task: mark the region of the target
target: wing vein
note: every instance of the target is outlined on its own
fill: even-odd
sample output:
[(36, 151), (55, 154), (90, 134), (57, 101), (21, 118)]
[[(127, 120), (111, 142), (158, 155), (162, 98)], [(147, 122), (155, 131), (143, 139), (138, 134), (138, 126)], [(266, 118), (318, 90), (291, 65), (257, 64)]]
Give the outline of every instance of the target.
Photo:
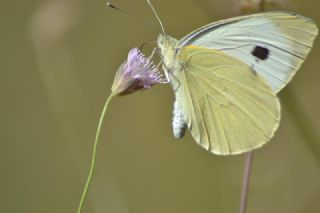
[(239, 109), (248, 116), (253, 123), (258, 127), (259, 131), (261, 131), (265, 136), (269, 137), (267, 133), (265, 132), (264, 131), (262, 127), (258, 124), (256, 120), (253, 119), (249, 112), (246, 111), (241, 104), (240, 104), (228, 95), (215, 87), (212, 85), (207, 85), (210, 87), (220, 94), (232, 103)]
[[(251, 89), (250, 91), (250, 87), (247, 86), (238, 82), (232, 80), (221, 76), (216, 73), (212, 72), (212, 74), (216, 76), (216, 77), (224, 80), (234, 84), (246, 90), (246, 92), (247, 92), (252, 95), (255, 95)], [(271, 116), (274, 120), (279, 121), (279, 119), (275, 117), (274, 117), (273, 113), (261, 105), (256, 102), (252, 102), (266, 113)], [(275, 95), (270, 92), (268, 92), (264, 90), (259, 90), (262, 91), (273, 96)], [(259, 87), (255, 87), (256, 89), (260, 89)], [(205, 75), (208, 77), (210, 76)]]

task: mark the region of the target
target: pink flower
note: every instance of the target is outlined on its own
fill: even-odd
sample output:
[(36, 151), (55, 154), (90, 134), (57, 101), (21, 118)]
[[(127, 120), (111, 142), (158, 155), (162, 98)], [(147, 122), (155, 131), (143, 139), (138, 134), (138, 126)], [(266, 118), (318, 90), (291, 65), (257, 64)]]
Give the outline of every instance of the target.
[(138, 48), (134, 48), (129, 52), (127, 60), (120, 66), (116, 74), (112, 88), (112, 93), (115, 95), (125, 95), (140, 90), (147, 89), (156, 84), (163, 83), (167, 83), (167, 82), (158, 71), (153, 62), (141, 52)]

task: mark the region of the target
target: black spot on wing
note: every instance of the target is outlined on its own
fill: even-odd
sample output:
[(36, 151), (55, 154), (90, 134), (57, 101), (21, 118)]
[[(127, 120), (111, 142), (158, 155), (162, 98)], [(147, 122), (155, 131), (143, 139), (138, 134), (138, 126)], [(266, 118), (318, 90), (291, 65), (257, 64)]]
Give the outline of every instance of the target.
[(262, 60), (266, 60), (269, 56), (270, 52), (269, 49), (268, 49), (264, 47), (258, 46), (254, 46), (256, 47), (252, 50), (251, 54), (257, 58)]

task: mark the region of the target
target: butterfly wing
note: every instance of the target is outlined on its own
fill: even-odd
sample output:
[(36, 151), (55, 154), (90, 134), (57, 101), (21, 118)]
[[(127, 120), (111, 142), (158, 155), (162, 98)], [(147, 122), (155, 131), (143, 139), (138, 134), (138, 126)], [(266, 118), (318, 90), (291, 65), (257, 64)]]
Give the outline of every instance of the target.
[(313, 21), (300, 15), (286, 12), (267, 12), (246, 16), (242, 16), (224, 20), (207, 25), (191, 33), (180, 40), (177, 46), (181, 48), (190, 45), (194, 45), (207, 48), (220, 50), (242, 61), (256, 70), (258, 74), (262, 76), (276, 93), (278, 92), (290, 81), (305, 59), (311, 48), (318, 31), (317, 27)]
[(171, 81), (176, 94), (176, 100), (179, 104), (184, 115), (184, 120), (190, 130), (192, 135), (198, 144), (215, 154), (222, 155), (239, 154), (259, 147), (266, 143), (274, 134), (278, 126), (280, 118), (280, 105), (277, 96), (268, 85), (263, 78), (258, 75), (246, 64), (218, 50), (212, 50), (194, 46), (189, 46), (182, 49), (180, 55), (181, 69), (172, 74)]

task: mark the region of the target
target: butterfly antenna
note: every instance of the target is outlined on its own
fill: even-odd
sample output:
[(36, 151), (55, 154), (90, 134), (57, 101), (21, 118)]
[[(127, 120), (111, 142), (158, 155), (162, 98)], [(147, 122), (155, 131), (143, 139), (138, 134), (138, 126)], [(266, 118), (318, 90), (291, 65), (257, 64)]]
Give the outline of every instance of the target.
[(152, 41), (148, 42), (145, 42), (140, 45), (139, 49), (142, 50), (146, 45), (150, 45), (155, 44), (158, 42), (156, 41)]
[(147, 0), (148, 5), (149, 5), (157, 19), (161, 27), (161, 30), (164, 35), (166, 35), (163, 25), (154, 7), (150, 1), (151, 0)]
[(128, 15), (136, 18), (140, 20), (141, 21), (145, 22), (145, 23), (154, 25), (154, 23), (141, 17), (129, 12), (118, 7), (114, 5), (111, 1), (107, 1), (106, 5), (111, 8), (123, 13), (127, 14)]

